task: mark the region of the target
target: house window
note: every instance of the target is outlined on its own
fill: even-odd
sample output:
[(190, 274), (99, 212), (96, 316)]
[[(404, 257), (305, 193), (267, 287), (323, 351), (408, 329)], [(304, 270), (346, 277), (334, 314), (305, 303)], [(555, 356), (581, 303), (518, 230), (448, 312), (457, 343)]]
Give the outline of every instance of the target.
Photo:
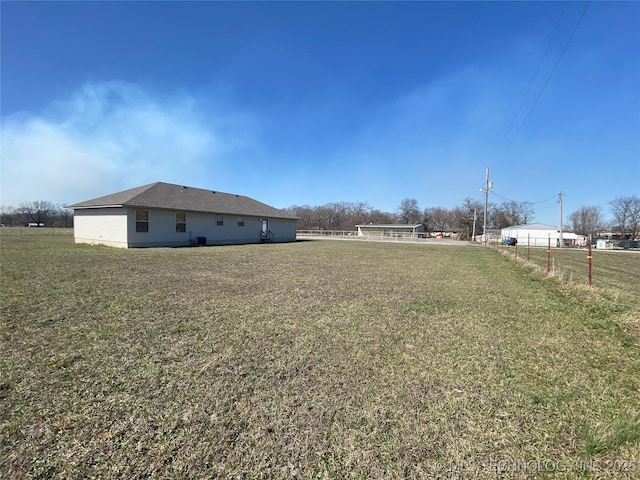
[(149, 210), (136, 210), (136, 232), (140, 233), (144, 233), (148, 232), (149, 224)]
[(217, 226), (223, 226), (223, 215), (219, 214), (217, 215), (216, 216), (216, 222)]
[(237, 222), (237, 226), (242, 227), (244, 227), (244, 217), (238, 217)]
[(178, 233), (182, 233), (186, 232), (186, 217), (187, 217), (186, 213), (182, 212), (178, 212), (177, 214), (176, 212), (176, 232)]

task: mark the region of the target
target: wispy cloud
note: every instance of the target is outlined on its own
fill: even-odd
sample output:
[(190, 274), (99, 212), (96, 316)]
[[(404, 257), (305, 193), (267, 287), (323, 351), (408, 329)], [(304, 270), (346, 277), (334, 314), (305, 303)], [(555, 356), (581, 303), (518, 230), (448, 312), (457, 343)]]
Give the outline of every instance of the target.
[(350, 190), (345, 191), (348, 200), (363, 200), (387, 210), (393, 210), (406, 196), (418, 198), (420, 205), (453, 205), (476, 193), (481, 182), (487, 162), (495, 152), (508, 118), (503, 109), (504, 97), (495, 83), (495, 72), (469, 65), (456, 71), (436, 77), (377, 106), (346, 148), (336, 154), (332, 161), (335, 168), (334, 177), (350, 175)]
[(206, 170), (213, 169), (222, 157), (241, 143), (223, 117), (214, 120), (210, 114), (204, 115), (194, 98), (185, 95), (162, 99), (155, 98), (136, 85), (122, 82), (105, 82), (85, 85), (69, 98), (54, 103), (42, 114), (15, 114), (2, 119), (2, 205), (15, 205), (25, 200), (44, 199), (60, 203), (78, 201), (110, 192), (159, 180), (198, 185), (198, 180)]

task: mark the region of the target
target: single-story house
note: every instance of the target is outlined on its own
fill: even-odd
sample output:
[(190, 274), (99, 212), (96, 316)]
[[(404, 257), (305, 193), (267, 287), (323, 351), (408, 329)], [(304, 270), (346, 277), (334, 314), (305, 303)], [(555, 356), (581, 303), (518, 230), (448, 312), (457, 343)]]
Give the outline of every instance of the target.
[(295, 216), (245, 196), (160, 182), (157, 182), (70, 205), (74, 212), (74, 237), (76, 243), (102, 244), (122, 248), (203, 245), (242, 244), (266, 242), (295, 242), (297, 221)]
[[(552, 247), (556, 247), (560, 246), (560, 231), (556, 227), (540, 223), (517, 225), (503, 228), (501, 231), (501, 239), (516, 238), (519, 246), (548, 246), (550, 238)], [(564, 245), (581, 245), (586, 244), (586, 239), (572, 232), (562, 231), (562, 238)]]
[(390, 237), (407, 237), (416, 238), (420, 236), (424, 236), (424, 226), (421, 224), (376, 224), (371, 223), (356, 225), (357, 231), (357, 236), (367, 236)]

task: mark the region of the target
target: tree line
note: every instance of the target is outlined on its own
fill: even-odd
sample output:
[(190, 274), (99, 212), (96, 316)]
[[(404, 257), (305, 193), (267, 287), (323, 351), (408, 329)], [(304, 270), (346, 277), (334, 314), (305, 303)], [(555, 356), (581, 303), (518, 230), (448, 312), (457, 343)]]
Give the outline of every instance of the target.
[[(420, 208), (417, 200), (413, 198), (404, 198), (395, 212), (384, 212), (373, 208), (366, 203), (334, 202), (319, 206), (292, 206), (284, 210), (299, 218), (298, 230), (334, 230), (351, 231), (355, 229), (355, 225), (372, 223), (377, 224), (423, 224), (427, 233), (456, 231), (462, 239), (469, 239), (473, 234), (475, 221), (475, 233), (481, 233), (484, 220), (484, 203), (467, 197), (462, 204), (453, 208), (438, 207)], [(512, 225), (531, 222), (535, 216), (531, 205), (508, 201), (498, 205), (490, 203), (487, 214), (488, 228), (501, 228)]]
[[(364, 202), (333, 202), (320, 206), (292, 206), (283, 210), (298, 217), (298, 230), (330, 230), (353, 231), (356, 225), (369, 223), (382, 224), (423, 224), (426, 232), (456, 232), (464, 239), (470, 239), (474, 232), (474, 219), (476, 235), (481, 233), (484, 222), (484, 203), (467, 197), (461, 205), (452, 208), (432, 207), (421, 209), (416, 198), (404, 198), (393, 213), (381, 211)], [(608, 230), (618, 233), (621, 238), (637, 238), (640, 234), (640, 198), (635, 195), (615, 198), (609, 205), (612, 220), (607, 220), (601, 206), (582, 206), (567, 217), (566, 230), (584, 236), (597, 236), (600, 231)], [(0, 206), (0, 223), (5, 226), (26, 226), (30, 223), (50, 227), (69, 228), (73, 226), (73, 211), (49, 201), (31, 201), (22, 203), (17, 208)], [(487, 211), (487, 228), (500, 229), (510, 226), (531, 223), (536, 218), (532, 204), (506, 201), (500, 204), (489, 203)]]
[[(481, 233), (484, 220), (484, 204), (467, 197), (462, 204), (453, 208), (432, 207), (421, 209), (416, 198), (404, 198), (394, 212), (384, 212), (373, 208), (366, 203), (334, 202), (314, 207), (307, 205), (289, 207), (285, 210), (299, 218), (298, 229), (303, 230), (354, 230), (356, 225), (371, 223), (393, 224), (397, 223), (408, 224), (422, 224), (427, 232), (445, 232), (454, 231), (464, 239), (471, 238), (474, 232)], [(501, 228), (506, 226), (532, 222), (534, 213), (531, 205), (514, 202), (505, 202), (499, 205), (491, 204), (487, 211), (487, 228)]]
[(0, 223), (4, 226), (26, 226), (30, 224), (47, 227), (68, 228), (73, 227), (73, 210), (64, 207), (49, 201), (38, 200), (40, 201), (30, 201), (21, 203), (18, 207), (6, 206), (0, 207)]
[[(299, 218), (298, 230), (335, 230), (350, 231), (355, 230), (355, 225), (371, 223), (382, 224), (423, 224), (426, 232), (457, 232), (463, 240), (471, 238), (475, 221), (475, 234), (481, 234), (484, 223), (484, 203), (467, 197), (461, 205), (452, 208), (438, 207), (420, 208), (416, 198), (404, 198), (394, 212), (385, 212), (375, 209), (363, 202), (333, 202), (320, 206), (292, 206), (284, 210)], [(636, 195), (617, 198), (609, 203), (612, 220), (607, 220), (602, 206), (584, 206), (568, 215), (565, 229), (580, 235), (596, 237), (599, 233), (606, 230), (615, 232), (623, 238), (637, 238), (640, 234), (640, 200)], [(532, 223), (535, 219), (535, 212), (532, 204), (512, 201), (506, 201), (499, 204), (489, 203), (487, 210), (487, 229), (500, 229), (511, 226)]]
[(573, 231), (578, 234), (587, 236), (599, 231), (607, 229), (619, 233), (620, 238), (636, 239), (640, 234), (640, 198), (634, 195), (631, 196), (619, 197), (609, 202), (610, 212), (612, 216), (612, 220), (608, 222), (605, 218), (601, 206), (584, 206), (569, 215), (568, 220)]

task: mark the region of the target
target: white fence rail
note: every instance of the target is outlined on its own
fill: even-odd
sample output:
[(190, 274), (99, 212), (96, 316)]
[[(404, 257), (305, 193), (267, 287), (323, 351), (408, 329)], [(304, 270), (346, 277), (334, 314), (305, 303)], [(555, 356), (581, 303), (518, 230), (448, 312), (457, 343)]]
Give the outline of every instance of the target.
[(358, 235), (357, 231), (329, 230), (319, 229), (321, 230), (297, 230), (297, 238), (310, 237), (316, 237), (335, 238), (366, 241), (366, 240), (385, 241), (408, 241), (423, 242), (428, 240), (423, 233), (399, 232), (391, 232), (369, 233), (362, 235)]

